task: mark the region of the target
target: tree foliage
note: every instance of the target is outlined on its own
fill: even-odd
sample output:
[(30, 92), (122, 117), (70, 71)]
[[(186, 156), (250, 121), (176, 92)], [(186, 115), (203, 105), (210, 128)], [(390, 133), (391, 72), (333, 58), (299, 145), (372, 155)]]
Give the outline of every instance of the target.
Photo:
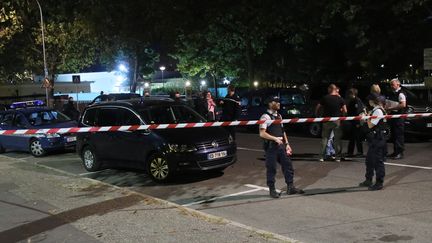
[[(40, 0), (44, 12), (47, 58), (50, 73), (75, 72), (98, 65), (112, 70), (118, 62), (128, 63), (131, 89), (135, 90), (137, 77), (151, 74), (159, 62), (170, 65), (189, 77), (211, 76), (216, 79), (224, 77), (232, 77), (249, 85), (255, 80), (284, 83), (291, 82), (316, 82), (327, 80), (375, 79), (400, 75), (409, 71), (409, 63), (418, 71), (422, 67), (423, 49), (432, 45), (431, 0), (385, 0), (381, 1), (363, 0), (334, 0), (312, 1), (288, 0), (284, 1), (244, 0), (233, 1), (227, 0), (202, 1), (194, 0), (132, 0), (123, 2), (107, 0), (78, 0), (74, 1)], [(41, 74), (43, 70), (39, 12), (35, 0), (3, 0), (0, 9), (0, 74), (8, 80), (25, 71)]]

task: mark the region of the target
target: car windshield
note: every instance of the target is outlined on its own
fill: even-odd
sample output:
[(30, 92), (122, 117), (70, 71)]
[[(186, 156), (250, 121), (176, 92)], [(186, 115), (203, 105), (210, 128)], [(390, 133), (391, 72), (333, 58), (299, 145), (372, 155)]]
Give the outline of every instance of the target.
[(302, 94), (292, 93), (282, 93), (280, 96), (280, 101), (281, 105), (303, 105), (305, 104), (305, 100)]
[(45, 111), (40, 111), (34, 112), (27, 114), (28, 121), (29, 121), (31, 125), (36, 126), (40, 126), (58, 123), (70, 121), (71, 119), (65, 115), (57, 111), (43, 110)]
[(165, 124), (182, 123), (205, 122), (206, 120), (193, 110), (186, 106), (154, 106), (156, 107), (151, 107), (144, 109), (138, 111), (144, 121), (148, 124)]

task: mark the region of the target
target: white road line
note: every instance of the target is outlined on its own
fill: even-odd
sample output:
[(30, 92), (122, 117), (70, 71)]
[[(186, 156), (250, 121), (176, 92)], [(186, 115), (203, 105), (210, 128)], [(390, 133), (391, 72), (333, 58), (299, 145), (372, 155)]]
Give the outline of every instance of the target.
[[(264, 187), (250, 184), (245, 184), (246, 188), (247, 187), (255, 188), (261, 190), (269, 191), (269, 188), (268, 187)], [(282, 191), (277, 189), (275, 190), (279, 193)]]
[(96, 174), (107, 170), (109, 169), (106, 169), (102, 170), (93, 172), (89, 172), (78, 174), (79, 176), (83, 176), (87, 175)]
[(217, 197), (215, 197), (208, 199), (195, 202), (194, 202), (187, 204), (182, 204), (184, 205), (181, 205), (186, 207), (194, 205), (216, 200), (231, 197), (246, 194), (262, 190), (261, 188), (256, 188), (254, 189), (245, 191), (231, 194)]
[(415, 165), (400, 164), (392, 163), (385, 162), (386, 165), (398, 166), (403, 167), (414, 168), (421, 169), (432, 170), (432, 167), (417, 166)]
[(253, 149), (241, 147), (237, 147), (238, 150), (252, 151), (257, 152), (264, 152), (264, 150), (260, 149)]
[[(411, 168), (424, 169), (428, 170), (432, 170), (432, 167), (419, 166), (415, 165), (400, 164), (394, 163), (385, 162), (386, 165), (395, 166)], [(237, 147), (238, 150), (252, 151), (255, 152), (264, 152), (264, 150), (257, 149), (253, 149), (242, 147)]]

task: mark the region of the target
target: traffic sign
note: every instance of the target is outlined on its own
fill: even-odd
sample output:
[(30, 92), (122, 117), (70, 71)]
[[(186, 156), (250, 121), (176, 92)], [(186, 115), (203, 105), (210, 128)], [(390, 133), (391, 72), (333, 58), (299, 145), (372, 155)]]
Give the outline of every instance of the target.
[(45, 78), (42, 82), (42, 88), (52, 88), (52, 85), (49, 79), (47, 78)]
[(80, 75), (73, 75), (72, 78), (73, 83), (80, 83)]

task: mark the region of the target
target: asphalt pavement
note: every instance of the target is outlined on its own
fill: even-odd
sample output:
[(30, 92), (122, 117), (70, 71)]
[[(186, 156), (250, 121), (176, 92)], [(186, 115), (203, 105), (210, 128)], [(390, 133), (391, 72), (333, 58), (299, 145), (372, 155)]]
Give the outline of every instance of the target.
[[(239, 133), (237, 137), (238, 151), (238, 162), (221, 173), (184, 174), (167, 184), (155, 184), (141, 171), (109, 169), (94, 173), (88, 173), (82, 168), (80, 159), (74, 153), (64, 153), (38, 158), (34, 158), (24, 153), (6, 153), (4, 158), (17, 158), (21, 165), (31, 164), (66, 172), (76, 176), (76, 179), (90, 178), (121, 190), (133, 191), (171, 202), (194, 210), (226, 219), (230, 222), (234, 222), (271, 232), (276, 236), (281, 236), (305, 242), (430, 242), (432, 235), (429, 231), (432, 227), (432, 159), (432, 142), (406, 144), (405, 160), (387, 160), (385, 186), (384, 190), (372, 192), (357, 186), (364, 178), (364, 158), (355, 158), (349, 161), (321, 163), (317, 161), (317, 152), (320, 146), (320, 139), (301, 137), (290, 137), (290, 142), (294, 150), (293, 161), (296, 172), (295, 184), (307, 192), (303, 195), (284, 195), (279, 199), (270, 199), (265, 184), (265, 167), (261, 141), (256, 133)], [(281, 190), (285, 189), (282, 175), (279, 169), (276, 186)], [(104, 241), (110, 241), (110, 237), (100, 239), (88, 230), (83, 234)], [(222, 242), (239, 240), (228, 235)], [(251, 238), (245, 239), (260, 241), (264, 238)], [(213, 234), (204, 238), (211, 241)], [(244, 233), (246, 228), (239, 228)]]

